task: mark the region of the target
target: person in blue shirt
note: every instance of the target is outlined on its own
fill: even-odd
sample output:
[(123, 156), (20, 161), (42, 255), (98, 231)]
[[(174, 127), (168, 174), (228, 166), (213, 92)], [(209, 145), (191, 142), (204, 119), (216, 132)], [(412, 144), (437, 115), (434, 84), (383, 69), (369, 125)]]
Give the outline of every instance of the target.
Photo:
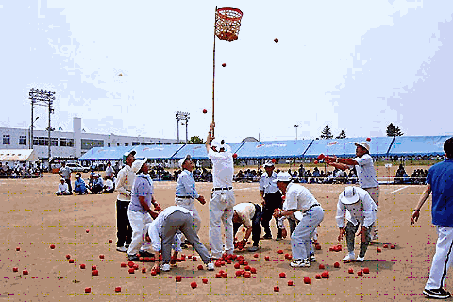
[(99, 174), (94, 174), (93, 183), (91, 188), (90, 189), (93, 194), (102, 193), (103, 191), (103, 181)]
[(76, 174), (75, 187), (74, 192), (80, 194), (86, 194), (88, 193), (85, 182), (84, 182), (83, 178), (82, 178), (80, 173), (78, 173)]
[(431, 208), (432, 224), (437, 227), (438, 239), (436, 245), (436, 251), (432, 261), (429, 278), (425, 287), (423, 294), (429, 297), (434, 298), (443, 299), (451, 297), (451, 294), (443, 288), (448, 269), (452, 262), (453, 236), (453, 137), (445, 141), (444, 148), (446, 158), (445, 161), (435, 164), (429, 169), (426, 181), (427, 187), (412, 213), (411, 220), (411, 224), (417, 222), (422, 207), (428, 198), (430, 193), (432, 193), (432, 204)]

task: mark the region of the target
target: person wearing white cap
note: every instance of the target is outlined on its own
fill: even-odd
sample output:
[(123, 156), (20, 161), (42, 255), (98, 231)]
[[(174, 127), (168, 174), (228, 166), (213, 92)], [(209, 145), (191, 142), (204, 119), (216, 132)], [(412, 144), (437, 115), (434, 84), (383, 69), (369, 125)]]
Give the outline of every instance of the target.
[(280, 218), (278, 222), (278, 226), (282, 231), (282, 236), (284, 239), (287, 235), (286, 227), (284, 227), (282, 218), (286, 218), (291, 217), (299, 222), (291, 235), (291, 240), (293, 260), (290, 264), (291, 267), (310, 267), (311, 261), (315, 261), (311, 241), (315, 231), (319, 224), (323, 221), (324, 215), (324, 210), (309, 190), (301, 185), (290, 182), (292, 178), (288, 172), (280, 172), (277, 176), (276, 182), (279, 189), (286, 197), (282, 210), (276, 209), (274, 215), (276, 218)]
[(60, 182), (58, 190), (56, 193), (56, 195), (71, 195), (68, 188), (68, 184), (66, 183), (64, 178), (60, 178)]
[(223, 140), (219, 143), (213, 141), (214, 137), (212, 135), (215, 124), (211, 123), (209, 133), (206, 142), (206, 146), (209, 157), (212, 163), (212, 171), (213, 185), (210, 202), (210, 235), (211, 257), (214, 259), (221, 259), (223, 251), (222, 248), (221, 223), (225, 226), (225, 253), (232, 254), (234, 250), (233, 225), (232, 219), (233, 217), (233, 208), (235, 204), (235, 198), (232, 185), (234, 171), (233, 160), (231, 149)]
[(103, 191), (104, 183), (103, 185), (102, 177), (100, 176), (101, 175), (97, 173), (93, 175), (94, 177), (92, 185), (90, 188), (91, 193), (94, 194), (102, 193)]
[[(201, 224), (201, 219), (195, 207), (194, 203), (194, 199), (196, 199), (203, 205), (207, 202), (203, 196), (198, 194), (195, 188), (195, 181), (192, 172), (195, 167), (195, 165), (190, 155), (186, 155), (185, 157), (178, 161), (180, 167), (182, 171), (178, 176), (176, 188), (176, 196), (175, 201), (176, 205), (184, 208), (192, 212), (194, 225), (192, 226), (197, 234)], [(181, 234), (180, 240), (183, 242), (183, 246), (185, 246), (183, 235)]]
[[(369, 153), (370, 147), (367, 142), (363, 142), (359, 143), (355, 143), (356, 147), (356, 158), (338, 158), (334, 156), (326, 159), (327, 164), (333, 166), (342, 170), (355, 168), (356, 170), (359, 182), (361, 188), (368, 192), (377, 205), (378, 205), (379, 191), (379, 185), (373, 160)], [(376, 224), (372, 231), (372, 240), (377, 240), (378, 238)]]
[(132, 185), (135, 179), (136, 175), (132, 169), (132, 165), (135, 160), (136, 151), (131, 151), (127, 153), (125, 161), (126, 163), (124, 167), (119, 171), (115, 183), (115, 190), (118, 192), (116, 204), (117, 224), (117, 245), (116, 250), (120, 252), (126, 252), (129, 245), (132, 239), (132, 229), (128, 219), (127, 212), (131, 197)]
[[(338, 241), (341, 241), (346, 233), (346, 240), (348, 253), (343, 260), (346, 262), (355, 260), (354, 246), (355, 242), (355, 234), (361, 225), (361, 240), (360, 253), (356, 260), (360, 262), (364, 261), (365, 254), (368, 246), (371, 240), (371, 235), (372, 227), (376, 220), (377, 205), (371, 197), (368, 192), (358, 187), (348, 186), (339, 196), (336, 215), (337, 226), (339, 227), (340, 233), (338, 237)], [(345, 218), (347, 222), (345, 227)]]
[[(261, 224), (264, 229), (264, 233), (263, 239), (272, 239), (272, 235), (269, 223), (276, 208), (277, 209), (282, 209), (282, 196), (278, 188), (276, 182), (273, 181), (277, 178), (277, 173), (274, 172), (274, 164), (270, 159), (264, 163), (264, 167), (265, 173), (262, 174), (260, 180), (260, 196), (262, 201), (263, 211), (262, 210)], [(277, 241), (282, 239), (281, 230), (282, 229), (278, 229), (277, 237)]]
[[(148, 173), (148, 168), (147, 159), (142, 160), (136, 160), (132, 165), (132, 169), (137, 175), (132, 186), (131, 201), (129, 204), (127, 214), (132, 230), (132, 240), (128, 248), (127, 253), (129, 261), (135, 261), (139, 260), (139, 257), (151, 257), (152, 255), (147, 250), (151, 249), (150, 245), (144, 245), (144, 233), (148, 226), (152, 221), (151, 217), (156, 218), (159, 212), (150, 210), (151, 203), (156, 210), (158, 207), (153, 194), (153, 183)], [(140, 256), (136, 256), (138, 252)]]

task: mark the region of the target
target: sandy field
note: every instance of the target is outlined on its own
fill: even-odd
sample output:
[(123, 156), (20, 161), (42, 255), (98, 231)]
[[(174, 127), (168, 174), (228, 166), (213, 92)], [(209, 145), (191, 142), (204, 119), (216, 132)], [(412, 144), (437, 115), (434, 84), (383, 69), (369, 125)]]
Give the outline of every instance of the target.
[[(390, 185), (382, 186), (378, 214), (379, 243), (369, 247), (365, 262), (343, 264), (344, 250), (340, 252), (329, 251), (330, 246), (337, 244), (338, 231), (335, 221), (335, 213), (338, 197), (345, 185), (305, 185), (325, 208), (325, 218), (318, 230), (322, 250), (316, 251), (317, 262), (309, 268), (292, 269), (283, 255), (291, 252), (290, 238), (281, 241), (263, 240), (256, 259), (252, 253), (239, 252), (258, 272), (249, 279), (235, 276), (233, 264), (227, 265), (212, 272), (196, 270), (201, 260), (180, 262), (171, 272), (152, 277), (149, 271), (153, 263), (149, 262), (139, 264), (140, 269), (131, 275), (119, 264), (126, 260), (126, 254), (116, 251), (115, 203), (117, 194), (109, 194), (59, 197), (54, 194), (58, 185), (58, 176), (48, 174), (39, 179), (0, 179), (1, 207), (1, 223), (0, 270), (1, 274), (0, 301), (221, 301), (424, 301), (422, 291), (427, 279), (431, 259), (435, 252), (436, 230), (431, 225), (430, 207), (431, 197), (423, 209), (417, 226), (410, 226), (410, 214), (424, 188), (420, 186)], [(155, 197), (164, 208), (174, 204), (176, 182), (155, 182)], [(236, 202), (259, 202), (258, 183), (234, 183)], [(199, 235), (209, 249), (209, 204), (204, 205), (196, 204), (203, 221)], [(197, 183), (197, 190), (208, 198), (212, 183)], [(227, 272), (228, 278), (215, 278), (215, 273), (221, 269)], [(329, 271), (329, 278), (315, 279), (315, 274), (320, 274), (325, 270)], [(360, 277), (357, 272), (367, 266), (371, 272)], [(92, 277), (91, 265), (96, 265), (100, 275)], [(187, 255), (196, 254), (191, 248), (183, 251)], [(396, 249), (384, 248), (384, 244), (394, 244)], [(75, 260), (71, 264), (64, 256), (68, 254)], [(311, 277), (311, 284), (304, 284), (304, 277)], [(337, 260), (342, 264), (338, 269), (332, 266)], [(192, 289), (190, 285), (194, 280), (199, 287)], [(92, 293), (85, 294), (85, 287), (91, 287)], [(174, 281), (177, 275), (182, 276), (182, 282)], [(117, 286), (122, 288), (121, 293), (114, 293)], [(286, 273), (286, 278), (278, 278), (281, 272)], [(202, 284), (202, 278), (208, 278), (208, 284)], [(275, 223), (272, 222), (273, 233), (276, 237)], [(86, 269), (78, 268), (81, 263), (86, 264)], [(321, 263), (325, 265), (327, 269), (318, 269)], [(348, 268), (354, 269), (354, 274), (348, 274)], [(294, 281), (294, 286), (288, 286), (288, 280)], [(50, 244), (56, 244), (56, 249), (50, 249)], [(274, 286), (279, 286), (279, 292), (274, 292)], [(99, 259), (100, 254), (106, 255), (104, 260)], [(141, 272), (142, 267), (148, 268), (146, 273)], [(356, 240), (356, 254), (360, 246)], [(277, 254), (278, 249), (283, 250), (284, 254)], [(448, 279), (446, 289), (451, 290)], [(269, 256), (271, 261), (265, 261), (265, 256)], [(18, 267), (18, 272), (13, 272), (13, 267)], [(24, 269), (28, 271), (28, 275), (23, 274)]]

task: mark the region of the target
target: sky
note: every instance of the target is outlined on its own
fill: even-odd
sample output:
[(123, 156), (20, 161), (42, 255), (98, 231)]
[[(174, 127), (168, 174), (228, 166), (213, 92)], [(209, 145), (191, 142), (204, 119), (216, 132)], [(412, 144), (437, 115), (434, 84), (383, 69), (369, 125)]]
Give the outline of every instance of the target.
[[(139, 0), (135, 1), (97, 0), (60, 1), (54, 0), (14, 1), (0, 0), (0, 67), (1, 104), (6, 111), (0, 119), (0, 126), (29, 128), (31, 120), (28, 93), (31, 88), (56, 91), (55, 112), (52, 116), (52, 127), (72, 132), (73, 117), (80, 117), (85, 132), (176, 139), (176, 111), (189, 112), (188, 135), (206, 138), (211, 120), (214, 28), (215, 7), (236, 7), (244, 11), (238, 41), (215, 41), (215, 135), (229, 142), (240, 142), (246, 137), (254, 137), (262, 141), (291, 140), (298, 139), (318, 138), (327, 124), (335, 137), (344, 129), (347, 137), (386, 136), (386, 126), (391, 123), (400, 127), (404, 135), (453, 135), (450, 119), (452, 106), (453, 38), (453, 1), (399, 1), (328, 0), (324, 1), (289, 0), (285, 1), (167, 1)], [(46, 107), (37, 107), (35, 111), (37, 129), (45, 129), (48, 121)], [(185, 126), (180, 125), (180, 139), (185, 139)]]

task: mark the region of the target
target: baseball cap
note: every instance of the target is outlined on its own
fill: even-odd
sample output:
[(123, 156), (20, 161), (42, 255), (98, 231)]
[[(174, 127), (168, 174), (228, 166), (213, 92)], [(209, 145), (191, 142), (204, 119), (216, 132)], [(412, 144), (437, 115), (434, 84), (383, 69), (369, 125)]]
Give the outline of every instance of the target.
[(124, 156), (128, 157), (130, 155), (135, 156), (136, 155), (136, 151), (134, 150), (131, 151), (125, 154), (127, 155)]
[(355, 187), (349, 186), (345, 188), (344, 192), (340, 194), (340, 199), (343, 204), (353, 204), (357, 202), (360, 198), (360, 197), (357, 190), (356, 191)]
[(181, 169), (182, 167), (182, 166), (186, 160), (190, 160), (191, 159), (191, 155), (189, 154), (188, 154), (183, 158), (178, 161), (178, 164)]
[(273, 180), (274, 183), (275, 181), (275, 183), (279, 181), (283, 182), (287, 182), (291, 181), (292, 177), (291, 176), (288, 172), (281, 172), (277, 174), (277, 179)]
[(274, 163), (270, 160), (268, 160), (264, 163), (263, 167), (273, 167), (274, 165)]
[(133, 163), (131, 168), (134, 173), (137, 173), (147, 161), (147, 158), (146, 158), (142, 160), (135, 160)]
[(359, 142), (361, 143), (355, 143), (356, 146), (360, 146), (364, 148), (368, 151), (370, 151), (370, 147), (368, 143), (364, 142)]

